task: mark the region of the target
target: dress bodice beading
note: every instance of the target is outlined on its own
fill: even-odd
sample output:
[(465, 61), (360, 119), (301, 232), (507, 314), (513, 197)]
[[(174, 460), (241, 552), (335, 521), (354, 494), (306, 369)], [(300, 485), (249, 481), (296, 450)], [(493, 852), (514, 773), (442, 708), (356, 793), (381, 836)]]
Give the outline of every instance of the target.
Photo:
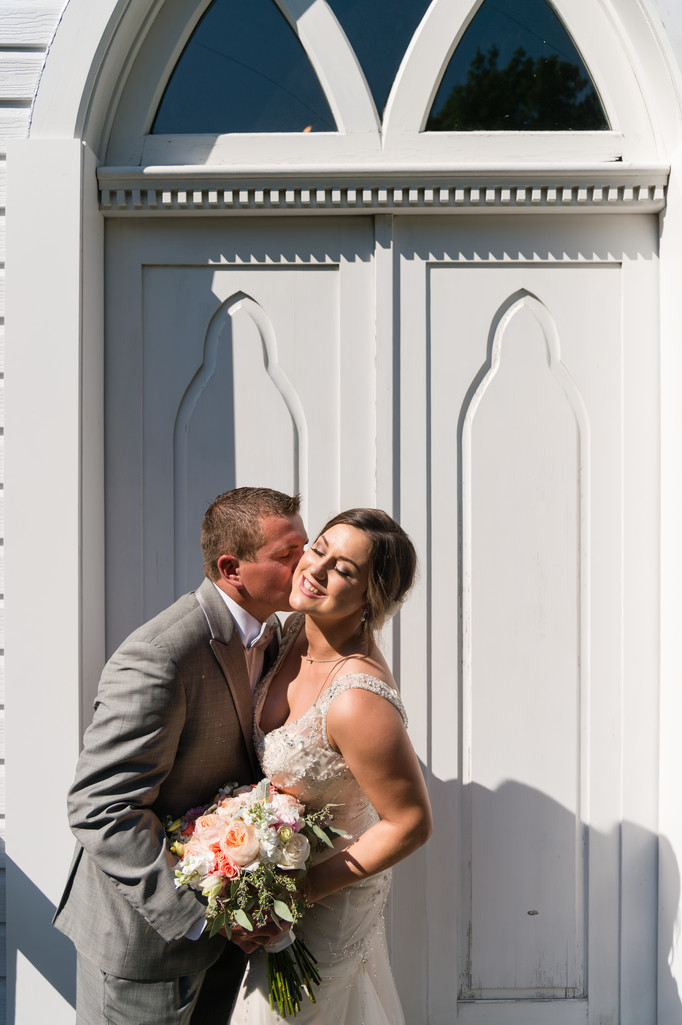
[[(383, 913), (390, 886), (390, 869), (362, 879), (315, 902), (295, 928), (316, 958), (322, 981), (314, 1003), (305, 1000), (296, 1018), (296, 1025), (405, 1025), (389, 964)], [(302, 628), (303, 616), (292, 623), (282, 643), (278, 660), (255, 691), (254, 742), (263, 772), (273, 783), (297, 797), (310, 810), (318, 810), (328, 804), (334, 804), (334, 825), (346, 833), (336, 841), (335, 849), (347, 848), (377, 821), (377, 815), (341, 754), (332, 748), (327, 737), (327, 714), (335, 698), (353, 687), (371, 691), (390, 701), (407, 721), (400, 697), (392, 687), (369, 674), (348, 673), (335, 679), (303, 716), (264, 735), (259, 725), (268, 687)], [(269, 1005), (267, 968), (262, 951), (251, 955), (240, 993), (230, 1021), (231, 1025), (288, 1025)], [(313, 851), (314, 862), (333, 855), (334, 850)]]
[(277, 786), (296, 796), (307, 808), (317, 810), (327, 804), (335, 804), (334, 825), (344, 830), (346, 835), (337, 846), (346, 847), (377, 820), (374, 809), (356, 781), (343, 756), (330, 745), (327, 734), (327, 714), (334, 700), (342, 693), (350, 689), (368, 690), (386, 699), (397, 708), (406, 725), (406, 714), (400, 697), (393, 687), (369, 674), (349, 673), (335, 679), (316, 701), (301, 717), (266, 734), (260, 729), (260, 716), (267, 692), (269, 679), (277, 670), (302, 626), (302, 623), (287, 632), (278, 660), (256, 693), (254, 743), (264, 774)]

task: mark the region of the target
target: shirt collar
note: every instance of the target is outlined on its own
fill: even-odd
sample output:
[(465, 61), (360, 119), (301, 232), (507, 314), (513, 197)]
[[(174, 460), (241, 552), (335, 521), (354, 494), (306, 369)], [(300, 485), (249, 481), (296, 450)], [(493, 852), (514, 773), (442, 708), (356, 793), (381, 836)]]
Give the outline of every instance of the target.
[(249, 649), (260, 639), (267, 627), (267, 623), (262, 623), (248, 612), (214, 583), (216, 589), (225, 603), (236, 624), (244, 648)]

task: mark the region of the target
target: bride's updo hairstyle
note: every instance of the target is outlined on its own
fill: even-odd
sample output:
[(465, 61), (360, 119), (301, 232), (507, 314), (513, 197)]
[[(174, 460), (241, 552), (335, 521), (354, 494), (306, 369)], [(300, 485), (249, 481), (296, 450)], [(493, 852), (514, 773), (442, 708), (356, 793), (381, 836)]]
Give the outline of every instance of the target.
[(328, 521), (320, 532), (321, 536), (334, 525), (345, 524), (360, 530), (369, 537), (370, 549), (365, 616), (362, 626), (365, 636), (370, 639), (385, 622), (398, 611), (414, 582), (417, 566), (417, 557), (412, 541), (400, 525), (383, 510), (370, 508), (355, 508), (340, 513)]

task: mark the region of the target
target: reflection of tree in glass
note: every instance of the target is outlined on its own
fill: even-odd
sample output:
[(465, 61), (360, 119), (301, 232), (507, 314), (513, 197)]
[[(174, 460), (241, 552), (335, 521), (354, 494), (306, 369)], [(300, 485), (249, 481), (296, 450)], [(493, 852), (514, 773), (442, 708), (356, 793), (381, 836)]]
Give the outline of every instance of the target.
[(589, 79), (582, 75), (579, 66), (556, 56), (532, 58), (521, 46), (516, 50), (505, 68), (498, 67), (499, 50), (494, 44), (484, 55), (479, 48), (467, 72), (466, 82), (455, 86), (437, 113), (432, 112), (426, 124), (426, 131), (521, 131), (602, 130), (608, 127), (597, 95)]

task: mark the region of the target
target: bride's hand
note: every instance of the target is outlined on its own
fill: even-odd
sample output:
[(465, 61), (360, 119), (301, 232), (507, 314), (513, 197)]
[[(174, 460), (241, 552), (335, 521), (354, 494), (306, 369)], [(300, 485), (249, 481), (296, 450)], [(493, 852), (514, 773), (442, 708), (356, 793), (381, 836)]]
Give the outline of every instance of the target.
[[(230, 939), (248, 955), (260, 947), (268, 944), (289, 930), (289, 923), (284, 929), (273, 922), (262, 928), (249, 931), (238, 926), (233, 927)], [(223, 929), (220, 933), (227, 937), (227, 932)]]

